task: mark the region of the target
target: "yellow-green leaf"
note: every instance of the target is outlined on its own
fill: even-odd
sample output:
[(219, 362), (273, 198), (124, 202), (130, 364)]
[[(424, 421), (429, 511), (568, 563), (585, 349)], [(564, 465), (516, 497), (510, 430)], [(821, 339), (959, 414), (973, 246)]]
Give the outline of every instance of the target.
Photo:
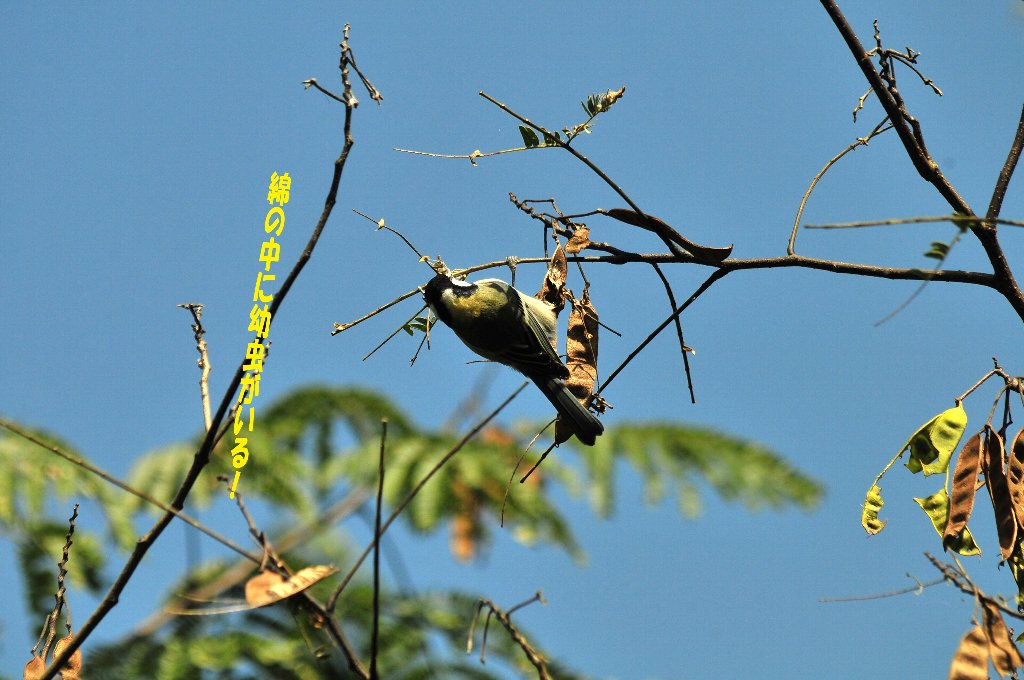
[(862, 526), (869, 535), (875, 535), (881, 532), (885, 525), (887, 520), (880, 520), (878, 516), (880, 511), (884, 504), (884, 501), (881, 496), (881, 488), (875, 483), (869, 490), (866, 495), (862, 510)]
[[(927, 514), (939, 536), (943, 536), (948, 522), (950, 503), (947, 491), (945, 486), (935, 493), (925, 498), (917, 498), (913, 499)], [(947, 548), (951, 549), (963, 556), (980, 555), (980, 551), (966, 525), (957, 537), (949, 539), (945, 544)]]
[(949, 409), (933, 418), (915, 432), (904, 446), (902, 450), (910, 449), (910, 459), (905, 466), (913, 473), (924, 471), (925, 475), (945, 473), (948, 468), (949, 462), (966, 428), (967, 417), (962, 405), (958, 404), (953, 408)]

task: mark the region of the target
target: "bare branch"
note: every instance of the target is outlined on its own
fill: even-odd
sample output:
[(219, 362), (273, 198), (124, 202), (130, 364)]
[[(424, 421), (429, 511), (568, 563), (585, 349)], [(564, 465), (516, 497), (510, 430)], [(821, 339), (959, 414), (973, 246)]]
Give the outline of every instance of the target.
[[(844, 229), (926, 223), (952, 222), (961, 226), (968, 226), (978, 222), (979, 218), (975, 216), (955, 215), (946, 215), (942, 216), (926, 216), (906, 218), (897, 218), (882, 220), (873, 220), (842, 223), (813, 225), (809, 224), (804, 225), (804, 229), (819, 229), (823, 230)], [(985, 218), (989, 223), (1020, 227), (1024, 227), (1024, 221), (1019, 221), (994, 218)]]
[(200, 384), (201, 400), (204, 422), (204, 429), (209, 431), (211, 423), (211, 412), (208, 382), (211, 369), (207, 345), (204, 336), (206, 332), (201, 323), (201, 317), (204, 305), (195, 303), (185, 303), (176, 306), (189, 310), (194, 320), (192, 326), (197, 350), (200, 356), (198, 366), (201, 371)]
[[(673, 318), (676, 330), (681, 356), (684, 366), (684, 371), (692, 404), (696, 403), (694, 388), (688, 358), (688, 354), (694, 351), (685, 344), (680, 318), (678, 314), (674, 314)], [(668, 280), (657, 263), (653, 263), (652, 266), (664, 285), (670, 304), (670, 308), (674, 311), (677, 305), (672, 288)]]
[(385, 456), (387, 433), (387, 420), (382, 418), (378, 473), (378, 484), (375, 509), (373, 563), (373, 585), (371, 643), (371, 653), (369, 673), (371, 680), (377, 680), (378, 676), (377, 666), (380, 605), (379, 601), (380, 581), (380, 548), (382, 499), (385, 473)]
[(1024, 147), (1024, 105), (1022, 110), (1016, 133), (1006, 160), (999, 174), (993, 193), (986, 216), (987, 221), (991, 222), (1000, 215), (1003, 200), (1008, 185)]

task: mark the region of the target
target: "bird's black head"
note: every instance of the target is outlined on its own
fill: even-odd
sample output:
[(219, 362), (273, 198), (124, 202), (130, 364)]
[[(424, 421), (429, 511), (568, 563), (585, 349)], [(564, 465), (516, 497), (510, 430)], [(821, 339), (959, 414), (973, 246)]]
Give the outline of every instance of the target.
[(451, 279), (446, 275), (438, 274), (427, 283), (423, 290), (423, 298), (426, 303), (436, 310), (439, 305), (443, 291), (452, 286)]
[(453, 292), (458, 295), (467, 295), (474, 289), (476, 285), (454, 280), (443, 274), (438, 274), (426, 284), (423, 290), (423, 297), (434, 313), (440, 320), (449, 325), (451, 320), (451, 314), (447, 304), (442, 298), (445, 292)]
[(423, 287), (423, 300), (432, 307), (437, 305), (441, 298), (441, 294), (444, 290), (452, 287), (452, 280), (439, 273)]

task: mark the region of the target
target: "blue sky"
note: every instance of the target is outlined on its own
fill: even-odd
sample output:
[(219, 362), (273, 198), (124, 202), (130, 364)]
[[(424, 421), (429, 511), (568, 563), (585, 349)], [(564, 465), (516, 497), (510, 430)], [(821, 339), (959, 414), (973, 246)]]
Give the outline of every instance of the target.
[[(867, 86), (825, 12), (816, 3), (598, 3), (544, 3), (357, 3), (8, 6), (2, 31), (4, 156), (0, 174), (0, 287), (7, 301), (0, 342), (0, 414), (57, 432), (114, 474), (126, 472), (134, 456), (192, 435), (199, 426), (193, 344), (182, 302), (203, 301), (218, 395), (242, 349), (267, 177), (287, 170), (294, 182), (283, 245), (286, 259), (295, 257), (319, 214), (340, 143), (341, 107), (300, 85), (309, 76), (335, 88), (341, 26), (348, 21), (358, 62), (386, 97), (378, 109), (365, 96), (354, 123), (356, 140), (331, 224), (273, 327), (274, 362), (264, 379), (263, 399), (308, 382), (370, 385), (392, 395), (424, 425), (443, 421), (481, 370), (450, 335), (409, 369), (412, 340), (396, 341), (365, 363), (358, 359), (416, 309), (410, 304), (335, 338), (329, 330), (424, 282), (425, 272), (399, 243), (350, 211), (383, 217), (427, 252), (457, 267), (539, 252), (537, 228), (508, 204), (507, 196), (550, 198), (571, 213), (622, 204), (599, 180), (567, 155), (550, 150), (485, 159), (478, 166), (395, 153), (394, 146), (457, 154), (518, 146), (517, 123), (477, 95), (479, 89), (555, 129), (580, 120), (580, 99), (625, 84), (626, 96), (578, 145), (641, 205), (701, 244), (734, 244), (737, 258), (782, 255), (799, 198), (824, 162), (881, 119), (873, 100), (853, 126), (849, 112)], [(601, 678), (822, 677), (939, 677), (968, 625), (972, 603), (948, 588), (873, 603), (821, 604), (818, 598), (888, 591), (935, 576), (921, 553), (941, 546), (910, 497), (930, 494), (938, 485), (902, 474), (887, 480), (887, 532), (869, 541), (859, 526), (859, 505), (873, 477), (909, 434), (987, 371), (996, 355), (1010, 372), (1024, 373), (1021, 323), (1006, 303), (986, 289), (934, 284), (893, 321), (873, 326), (912, 293), (914, 285), (791, 270), (738, 272), (717, 285), (683, 316), (699, 403), (689, 404), (672, 336), (666, 333), (614, 383), (607, 422), (665, 419), (711, 426), (765, 443), (826, 484), (828, 496), (818, 513), (759, 514), (711, 498), (697, 521), (681, 520), (672, 502), (646, 507), (636, 477), (623, 469), (614, 519), (595, 520), (582, 499), (563, 499), (590, 560), (582, 569), (557, 550), (525, 548), (504, 534), (480, 565), (455, 565), (443, 537), (427, 540), (398, 535), (418, 588), (457, 586), (510, 605), (543, 588), (550, 604), (523, 611), (520, 620), (555, 658)], [(841, 3), (864, 42), (876, 17), (890, 47), (912, 46), (945, 96), (937, 98), (904, 72), (901, 89), (923, 126), (932, 154), (976, 211), (983, 212), (1019, 118), (1024, 81), (1024, 3)], [(811, 223), (941, 214), (949, 209), (915, 172), (891, 134), (848, 157), (822, 180), (804, 216)], [(626, 337), (603, 336), (602, 361), (613, 367), (666, 315), (658, 280), (646, 269), (603, 266), (589, 269), (601, 318)], [(921, 252), (954, 232), (949, 225), (915, 225), (871, 230), (802, 232), (797, 250), (806, 255), (895, 266), (929, 266)], [(167, 565), (184, 564), (181, 528), (167, 533), (100, 632), (114, 638), (154, 609)], [(0, 668), (20, 668), (30, 648), (19, 591), (0, 591)], [(974, 531), (986, 555), (969, 563), (981, 587), (1010, 594), (1013, 580), (995, 569), (996, 541), (983, 506)], [(656, 239), (620, 224), (595, 221), (593, 238), (636, 250), (659, 250)], [(967, 238), (953, 253), (948, 267), (988, 271), (979, 247)], [(549, 408), (532, 393), (515, 402), (505, 421), (543, 418)], [(666, 268), (680, 298), (707, 276), (704, 267)], [(1021, 277), (1024, 231), (1004, 227), (1001, 241)], [(1024, 219), (1024, 194), (1017, 176), (1004, 203), (1003, 217)], [(971, 432), (986, 417), (991, 391), (967, 403)], [(520, 382), (505, 370), (493, 388), (494, 403)], [(0, 540), (0, 564), (13, 561), (10, 543)], [(519, 280), (539, 281), (540, 269), (522, 267)], [(80, 597), (75, 612), (80, 622), (94, 603)]]

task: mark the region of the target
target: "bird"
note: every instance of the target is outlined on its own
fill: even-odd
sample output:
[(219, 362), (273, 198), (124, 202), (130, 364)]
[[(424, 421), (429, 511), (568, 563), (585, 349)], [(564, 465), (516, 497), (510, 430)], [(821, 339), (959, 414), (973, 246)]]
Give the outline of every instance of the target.
[(499, 279), (483, 279), (470, 283), (439, 273), (423, 287), (423, 298), (435, 316), (452, 330), (467, 347), (480, 356), (515, 369), (531, 380), (556, 409), (562, 420), (583, 444), (592, 446), (605, 427), (564, 385), (570, 373), (554, 350), (557, 323), (553, 308), (547, 303), (525, 294)]

